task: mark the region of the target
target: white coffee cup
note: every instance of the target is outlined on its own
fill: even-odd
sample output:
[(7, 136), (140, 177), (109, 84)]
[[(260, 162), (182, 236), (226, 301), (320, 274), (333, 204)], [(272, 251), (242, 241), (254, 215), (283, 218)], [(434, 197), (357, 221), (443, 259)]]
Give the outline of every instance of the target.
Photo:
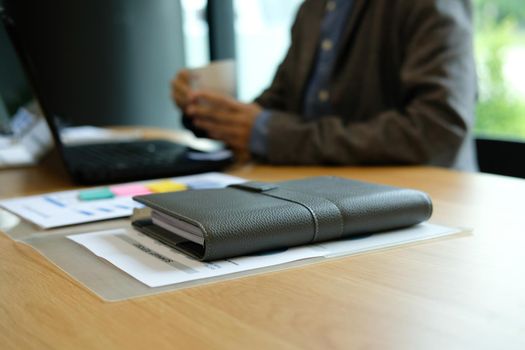
[(191, 85), (192, 89), (197, 90), (204, 89), (227, 95), (235, 98), (237, 94), (236, 65), (233, 59), (225, 60), (215, 61), (206, 66), (190, 69), (191, 81)]

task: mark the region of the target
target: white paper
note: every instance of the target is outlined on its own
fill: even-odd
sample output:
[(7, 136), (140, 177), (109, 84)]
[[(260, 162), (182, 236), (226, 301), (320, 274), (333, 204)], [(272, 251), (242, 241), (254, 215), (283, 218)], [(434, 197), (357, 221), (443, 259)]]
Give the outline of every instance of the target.
[(334, 257), (343, 255), (347, 255), (349, 251), (356, 254), (361, 252), (386, 248), (394, 245), (398, 245), (430, 239), (457, 233), (461, 231), (457, 228), (447, 227), (426, 223), (414, 226), (409, 228), (380, 233), (349, 240), (341, 240), (321, 243), (317, 245), (320, 248), (325, 249), (330, 252), (326, 257)]
[(237, 88), (236, 83), (235, 61), (230, 59), (231, 60), (226, 60), (216, 61), (206, 66), (198, 68), (190, 69), (191, 85), (193, 89), (204, 89), (213, 91), (233, 97), (235, 97)]
[(193, 259), (131, 228), (95, 232), (67, 236), (72, 240), (85, 247), (96, 255), (108, 261), (137, 280), (151, 287), (158, 287), (172, 284), (218, 276), (265, 267), (278, 265), (289, 262), (317, 257), (328, 257), (352, 254), (414, 242), (460, 232), (460, 229), (445, 227), (426, 223), (409, 228), (358, 238), (297, 247), (284, 250), (205, 263)]
[[(0, 206), (32, 222), (45, 229), (77, 224), (93, 222), (103, 220), (130, 216), (134, 208), (142, 207), (142, 205), (134, 201), (131, 197), (119, 196), (109, 199), (82, 201), (78, 198), (80, 190), (57, 192), (33, 196), (17, 198), (0, 201)], [(194, 188), (218, 188), (245, 181), (241, 178), (219, 173), (206, 173), (197, 175), (171, 178), (175, 182), (186, 184)], [(158, 179), (149, 181), (133, 182), (135, 184), (146, 184), (159, 181)]]
[(134, 230), (117, 229), (92, 233), (67, 236), (72, 240), (84, 246), (96, 255), (108, 261), (149, 287), (155, 287), (249, 270), (322, 255), (324, 251), (305, 247), (296, 248), (269, 254), (265, 254), (257, 256), (248, 256), (225, 260), (203, 263), (191, 258), (186, 255)]

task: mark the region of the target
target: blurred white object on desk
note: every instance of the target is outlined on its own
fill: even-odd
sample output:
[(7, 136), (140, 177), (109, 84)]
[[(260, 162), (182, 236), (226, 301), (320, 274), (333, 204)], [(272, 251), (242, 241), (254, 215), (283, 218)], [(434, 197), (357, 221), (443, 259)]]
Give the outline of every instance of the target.
[(46, 122), (44, 119), (35, 115), (24, 108), (20, 108), (15, 115), (11, 124), (12, 134), (0, 137), (0, 168), (33, 165), (51, 148), (52, 142), (51, 134)]
[(60, 134), (62, 142), (66, 145), (78, 145), (85, 144), (102, 143), (120, 141), (129, 141), (142, 139), (144, 135), (141, 131), (136, 129), (124, 132), (122, 131), (114, 131), (109, 129), (91, 126), (78, 126), (74, 127), (68, 127), (61, 130)]

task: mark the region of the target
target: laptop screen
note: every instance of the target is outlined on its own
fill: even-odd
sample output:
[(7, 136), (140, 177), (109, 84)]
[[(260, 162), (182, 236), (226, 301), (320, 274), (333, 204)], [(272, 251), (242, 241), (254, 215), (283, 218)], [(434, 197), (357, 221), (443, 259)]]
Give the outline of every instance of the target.
[(33, 97), (31, 92), (31, 88), (28, 83), (22, 68), (19, 63), (15, 52), (3, 27), (4, 26), (0, 26), (0, 107), (0, 134), (6, 134), (12, 132), (12, 119), (20, 108), (26, 106), (32, 101)]

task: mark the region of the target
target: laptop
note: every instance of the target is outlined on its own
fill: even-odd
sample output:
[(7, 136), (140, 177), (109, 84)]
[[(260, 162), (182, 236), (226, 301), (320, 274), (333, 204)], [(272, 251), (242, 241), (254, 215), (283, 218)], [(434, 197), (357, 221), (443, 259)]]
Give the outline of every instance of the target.
[(47, 102), (45, 92), (38, 78), (38, 71), (35, 67), (29, 51), (25, 45), (23, 38), (18, 33), (15, 21), (6, 10), (0, 7), (0, 17), (21, 63), (51, 131), (56, 147), (67, 170), (75, 182), (81, 184), (96, 184), (131, 181), (152, 178), (168, 177), (220, 170), (232, 163), (232, 153), (227, 150), (218, 150), (212, 153), (205, 153), (181, 144), (162, 139), (143, 139), (136, 133), (112, 133), (111, 129), (107, 129), (85, 125), (75, 125), (70, 118), (66, 120), (60, 117), (58, 112), (53, 110)]

